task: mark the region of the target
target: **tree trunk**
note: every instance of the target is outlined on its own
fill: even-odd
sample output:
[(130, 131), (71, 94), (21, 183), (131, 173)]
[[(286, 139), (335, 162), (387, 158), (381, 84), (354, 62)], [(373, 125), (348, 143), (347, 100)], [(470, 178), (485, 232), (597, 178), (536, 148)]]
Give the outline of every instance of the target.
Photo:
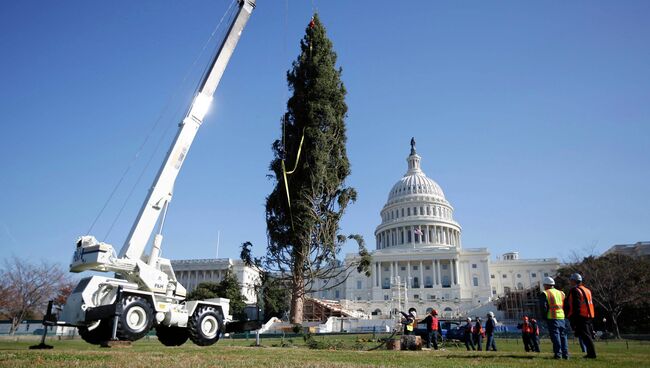
[[(304, 285), (304, 281), (302, 273), (294, 275), (292, 288), (291, 305), (290, 321), (294, 324), (302, 324), (303, 320)], [(298, 270), (297, 273), (302, 271)]]
[(21, 320), (22, 320), (22, 318), (16, 317), (12, 317), (11, 321), (10, 332), (10, 336), (14, 336), (16, 331), (17, 330)]
[(611, 318), (611, 321), (614, 328), (613, 334), (614, 333), (616, 338), (619, 339), (620, 339), (620, 333), (618, 324), (617, 320), (617, 316), (613, 313), (610, 314)]

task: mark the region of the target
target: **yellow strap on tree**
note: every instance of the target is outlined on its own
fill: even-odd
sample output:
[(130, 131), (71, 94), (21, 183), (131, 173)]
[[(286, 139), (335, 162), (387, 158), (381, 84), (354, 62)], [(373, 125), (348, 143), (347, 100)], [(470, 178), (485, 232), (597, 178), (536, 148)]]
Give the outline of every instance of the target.
[(286, 170), (285, 160), (283, 158), (281, 164), (283, 173), (283, 177), (288, 204), (290, 215), (290, 221), (293, 230), (294, 226), (293, 223), (293, 219), (291, 205), (290, 195), (287, 176), (293, 174), (297, 168), (301, 153), (301, 149), (304, 141), (305, 134), (305, 130), (303, 127), (302, 136), (300, 142), (296, 159), (294, 167), (290, 172)]

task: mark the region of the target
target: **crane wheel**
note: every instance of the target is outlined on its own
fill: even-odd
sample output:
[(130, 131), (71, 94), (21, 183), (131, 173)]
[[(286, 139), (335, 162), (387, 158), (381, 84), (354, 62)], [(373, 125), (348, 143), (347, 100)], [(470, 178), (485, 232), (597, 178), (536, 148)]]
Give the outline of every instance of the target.
[(78, 332), (82, 339), (88, 343), (96, 345), (100, 344), (106, 341), (110, 340), (112, 331), (112, 322), (109, 318), (104, 320), (100, 320), (89, 326), (78, 327)]
[(156, 328), (156, 334), (160, 342), (161, 343), (166, 346), (181, 346), (188, 340), (189, 336), (188, 329), (183, 327), (174, 327), (162, 325), (158, 325)]
[(203, 346), (207, 346), (212, 345), (218, 341), (223, 329), (223, 320), (219, 311), (215, 308), (211, 306), (199, 306), (191, 316), (188, 322), (188, 327), (189, 337), (196, 345)]
[(118, 319), (117, 334), (117, 339), (125, 341), (135, 341), (145, 336), (149, 332), (153, 325), (153, 309), (147, 300), (137, 296), (129, 295), (122, 299), (123, 311)]

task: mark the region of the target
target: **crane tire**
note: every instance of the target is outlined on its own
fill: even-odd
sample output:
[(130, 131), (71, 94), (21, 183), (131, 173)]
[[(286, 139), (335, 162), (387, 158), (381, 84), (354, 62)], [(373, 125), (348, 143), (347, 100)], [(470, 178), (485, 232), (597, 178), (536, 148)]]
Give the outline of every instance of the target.
[(110, 319), (104, 319), (96, 322), (100, 322), (94, 326), (93, 325), (78, 327), (78, 332), (81, 338), (86, 342), (91, 344), (98, 345), (106, 341), (110, 340), (112, 331), (112, 324)]
[(118, 317), (117, 336), (118, 339), (124, 341), (135, 341), (147, 335), (153, 326), (154, 318), (153, 309), (148, 301), (140, 296), (128, 295), (122, 299), (123, 309), (122, 314)]
[(183, 327), (168, 326), (162, 325), (158, 325), (156, 328), (156, 334), (160, 342), (161, 343), (166, 346), (181, 346), (188, 340), (189, 336), (188, 329)]
[(189, 337), (196, 345), (203, 346), (207, 346), (215, 344), (218, 341), (223, 330), (223, 320), (220, 312), (215, 307), (204, 305), (202, 306), (198, 306), (188, 321), (188, 327)]

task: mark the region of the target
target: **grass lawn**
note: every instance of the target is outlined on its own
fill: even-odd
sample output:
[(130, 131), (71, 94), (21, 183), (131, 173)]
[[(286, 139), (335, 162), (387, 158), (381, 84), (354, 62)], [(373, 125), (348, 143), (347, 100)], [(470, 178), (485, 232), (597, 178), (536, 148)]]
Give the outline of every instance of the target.
[(51, 340), (47, 343), (54, 345), (54, 350), (27, 350), (34, 342), (0, 340), (0, 367), (146, 367), (150, 368), (171, 367), (337, 367), (375, 366), (396, 367), (544, 367), (599, 367), (616, 368), (629, 367), (640, 368), (650, 366), (650, 343), (634, 341), (597, 342), (597, 351), (600, 357), (596, 360), (584, 360), (577, 344), (570, 342), (570, 352), (573, 358), (568, 361), (556, 361), (552, 358), (550, 341), (542, 340), (542, 354), (524, 353), (520, 340), (497, 340), (498, 352), (467, 352), (463, 347), (447, 346), (444, 351), (388, 351), (383, 349), (374, 351), (358, 351), (351, 348), (374, 347), (375, 343), (356, 342), (356, 336), (316, 336), (325, 344), (335, 342), (346, 347), (341, 350), (315, 350), (307, 348), (301, 338), (283, 340), (288, 347), (280, 347), (282, 341), (278, 338), (269, 338), (261, 340), (264, 347), (251, 347), (255, 339), (223, 340), (210, 347), (198, 347), (189, 342), (182, 346), (171, 348), (162, 346), (155, 338), (141, 340), (126, 348), (102, 348), (87, 344), (80, 340)]

